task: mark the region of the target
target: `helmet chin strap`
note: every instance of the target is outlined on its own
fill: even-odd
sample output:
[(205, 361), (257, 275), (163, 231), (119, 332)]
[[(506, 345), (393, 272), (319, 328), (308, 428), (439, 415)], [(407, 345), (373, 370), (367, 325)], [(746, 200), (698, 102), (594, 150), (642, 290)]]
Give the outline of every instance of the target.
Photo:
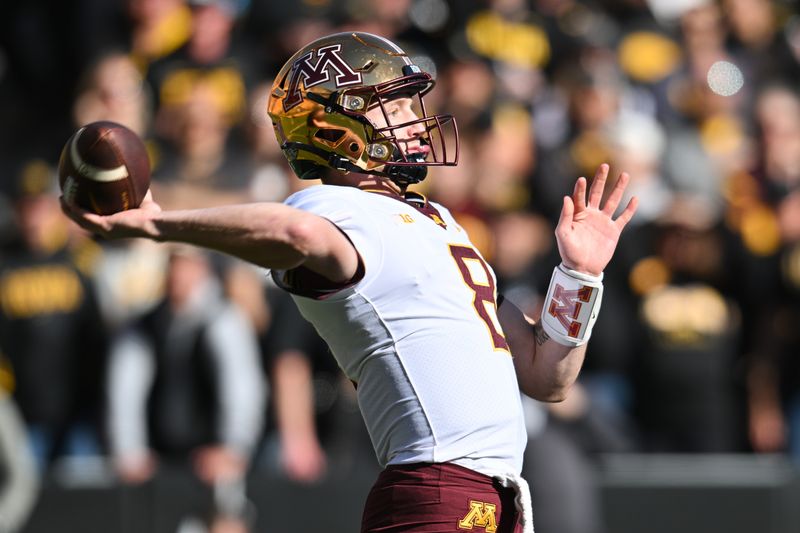
[[(384, 171), (387, 177), (403, 189), (409, 186), (423, 181), (427, 175), (428, 166), (422, 165), (391, 165), (391, 163), (386, 163)], [(412, 154), (405, 157), (408, 162), (416, 162), (423, 163), (426, 157), (422, 154)], [(393, 160), (402, 160), (399, 150), (395, 147)]]
[[(427, 174), (427, 165), (394, 165), (386, 163), (383, 171), (366, 171), (355, 165), (345, 158), (333, 153), (308, 144), (296, 142), (284, 142), (281, 147), (290, 163), (296, 162), (298, 150), (306, 151), (326, 160), (328, 168), (348, 172), (363, 173), (387, 177), (404, 190), (409, 186), (423, 181)], [(318, 168), (323, 168), (323, 165), (309, 164), (306, 172), (296, 171), (302, 179), (317, 179), (321, 177)], [(424, 163), (426, 157), (422, 154), (411, 154), (406, 157), (405, 161), (413, 163), (415, 162)], [(393, 154), (393, 160), (403, 161), (403, 157), (396, 147)]]

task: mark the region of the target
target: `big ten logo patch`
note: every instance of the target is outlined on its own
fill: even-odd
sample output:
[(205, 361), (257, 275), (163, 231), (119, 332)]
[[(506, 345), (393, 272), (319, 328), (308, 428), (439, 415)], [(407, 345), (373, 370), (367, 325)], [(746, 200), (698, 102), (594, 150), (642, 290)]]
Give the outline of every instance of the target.
[(493, 533), (497, 531), (496, 516), (496, 504), (472, 500), (469, 501), (469, 510), (465, 516), (458, 522), (458, 529), (471, 530), (476, 527), (483, 528), (486, 533)]

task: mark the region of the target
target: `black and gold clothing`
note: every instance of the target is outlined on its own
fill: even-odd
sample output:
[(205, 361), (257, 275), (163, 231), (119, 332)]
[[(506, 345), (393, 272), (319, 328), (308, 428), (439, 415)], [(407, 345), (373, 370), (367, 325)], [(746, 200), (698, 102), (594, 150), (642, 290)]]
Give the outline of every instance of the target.
[(720, 224), (703, 227), (671, 222), (656, 222), (632, 228), (622, 246), (620, 254), (627, 263), (628, 285), (638, 320), (630, 335), (636, 342), (635, 355), (631, 365), (634, 388), (634, 411), (646, 450), (665, 452), (736, 452), (745, 450), (743, 372), (741, 342), (743, 334), (743, 311), (736, 281), (741, 278), (736, 266), (741, 264), (729, 232)]
[(60, 442), (72, 424), (96, 415), (101, 402), (101, 388), (107, 337), (92, 285), (73, 263), (66, 251), (62, 250), (50, 255), (37, 255), (31, 252), (21, 250), (9, 252), (0, 258), (0, 350), (8, 359), (13, 377), (13, 395), (27, 424), (45, 428), (53, 438), (51, 457), (58, 455)]

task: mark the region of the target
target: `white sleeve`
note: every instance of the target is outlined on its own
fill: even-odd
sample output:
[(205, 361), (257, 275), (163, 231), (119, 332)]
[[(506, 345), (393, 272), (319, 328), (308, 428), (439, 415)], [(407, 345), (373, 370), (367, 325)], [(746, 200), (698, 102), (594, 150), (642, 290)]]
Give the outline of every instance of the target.
[(154, 379), (155, 367), (152, 347), (143, 336), (135, 332), (127, 332), (122, 335), (112, 347), (108, 372), (108, 422), (110, 446), (114, 456), (118, 456), (142, 452), (148, 448), (147, 421), (147, 398)]
[(293, 195), (286, 200), (287, 205), (315, 214), (332, 222), (349, 238), (362, 260), (365, 270), (363, 279), (351, 288), (336, 295), (333, 299), (345, 297), (355, 288), (368, 284), (381, 269), (383, 260), (383, 236), (380, 230), (381, 225), (375, 221), (369, 209), (363, 203), (371, 193), (365, 193), (357, 189), (335, 186), (316, 186)]
[(255, 333), (247, 319), (236, 307), (229, 305), (223, 311), (211, 324), (208, 331), (208, 344), (217, 369), (218, 391), (220, 413), (217, 431), (221, 441), (242, 453), (245, 457), (249, 457), (260, 436), (265, 417), (265, 406), (267, 394), (267, 385), (265, 376), (260, 363), (260, 353)]

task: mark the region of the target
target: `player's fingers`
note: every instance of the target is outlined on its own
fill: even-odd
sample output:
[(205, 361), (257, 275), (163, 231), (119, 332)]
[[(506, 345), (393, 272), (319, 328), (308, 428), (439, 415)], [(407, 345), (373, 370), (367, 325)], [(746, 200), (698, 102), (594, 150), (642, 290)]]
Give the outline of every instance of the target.
[(103, 218), (99, 215), (87, 211), (73, 204), (66, 202), (63, 197), (59, 197), (62, 211), (72, 220), (78, 224), (82, 228), (92, 232), (98, 232), (104, 229)]
[(578, 177), (574, 186), (572, 197), (573, 209), (580, 212), (586, 209), (586, 191), (587, 185), (585, 177)]
[(82, 226), (83, 210), (76, 206), (65, 201), (62, 195), (59, 199), (62, 212), (69, 218), (77, 223)]
[(560, 216), (558, 223), (558, 228), (565, 228), (570, 226), (573, 220), (575, 206), (572, 198), (568, 196), (564, 196), (562, 208)]
[(635, 212), (638, 205), (638, 198), (634, 196), (630, 200), (624, 210), (615, 221), (620, 231), (623, 229), (632, 218)]
[(630, 179), (629, 175), (625, 172), (623, 172), (617, 181), (602, 210), (602, 211), (612, 217), (621, 200), (628, 183), (629, 183)]
[(589, 192), (589, 197), (588, 206), (599, 209), (600, 203), (602, 197), (609, 169), (609, 164), (602, 163), (598, 168), (594, 176)]

